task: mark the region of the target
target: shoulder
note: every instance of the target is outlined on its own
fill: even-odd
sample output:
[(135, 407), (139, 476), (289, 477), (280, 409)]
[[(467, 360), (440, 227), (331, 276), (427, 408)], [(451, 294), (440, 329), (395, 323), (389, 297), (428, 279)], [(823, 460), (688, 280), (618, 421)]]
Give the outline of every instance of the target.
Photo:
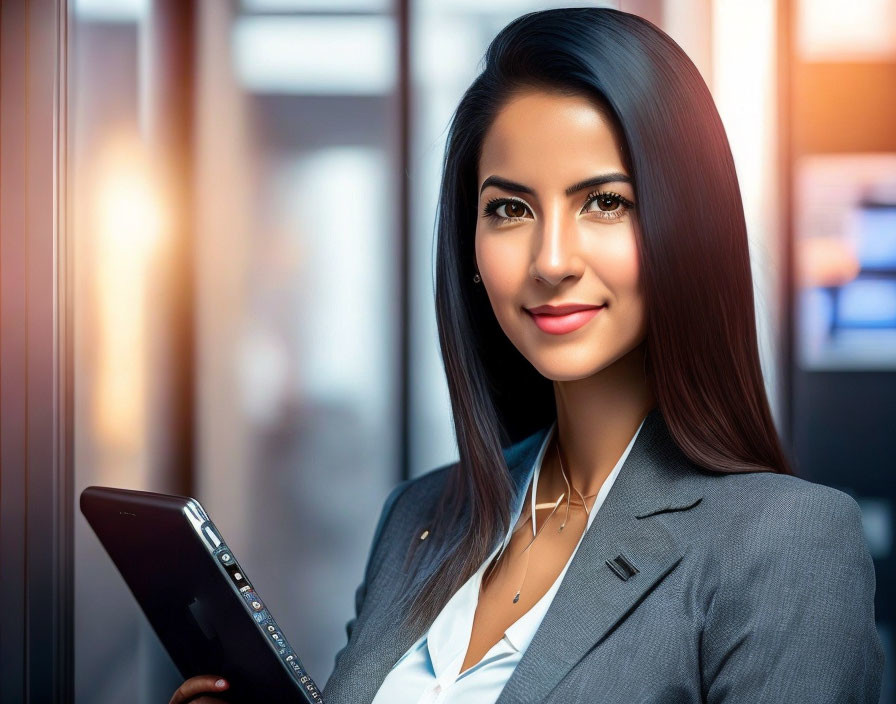
[(428, 509), (437, 501), (448, 478), (450, 472), (456, 471), (458, 462), (441, 465), (418, 476), (400, 482), (391, 492), (386, 501), (384, 512), (388, 509), (397, 516), (405, 517), (410, 513), (417, 514), (422, 509)]
[(716, 474), (706, 480), (706, 494), (721, 511), (729, 525), (749, 526), (761, 535), (774, 533), (806, 537), (829, 533), (840, 533), (839, 542), (861, 538), (861, 509), (853, 497), (840, 490), (791, 475), (767, 472), (752, 472), (733, 474)]
[[(460, 462), (456, 460), (438, 466), (416, 477), (403, 481), (393, 488), (385, 502), (374, 538), (374, 547), (383, 537), (383, 542), (390, 543), (392, 538), (401, 535), (408, 535), (419, 527), (427, 524), (444, 492), (446, 483), (453, 473), (460, 471)], [(505, 467), (496, 467), (496, 471), (512, 471), (533, 454), (543, 436), (545, 428), (542, 428), (501, 450)]]
[(818, 702), (877, 701), (884, 656), (876, 630), (874, 602), (876, 587), (874, 567), (865, 541), (859, 504), (848, 493), (790, 475), (754, 473), (712, 477), (703, 504), (715, 503), (719, 510), (708, 513), (702, 527), (708, 549), (704, 554), (710, 578), (703, 580), (702, 671), (709, 702), (735, 697), (738, 701), (800, 700)]
[[(459, 461), (455, 460), (435, 467), (418, 476), (403, 481), (393, 488), (385, 503), (377, 533), (382, 532), (383, 526), (392, 515), (393, 522), (403, 524), (418, 523), (424, 517), (432, 514), (436, 504), (442, 495), (445, 485), (452, 473), (459, 471)], [(543, 435), (544, 427), (501, 450), (506, 469), (511, 471), (535, 449)]]
[(875, 572), (864, 534), (861, 509), (856, 500), (846, 492), (790, 475), (757, 472), (737, 475), (720, 475), (710, 479), (705, 498), (718, 509), (707, 513), (701, 531), (705, 536), (709, 568), (718, 578), (712, 581), (733, 598), (728, 603), (742, 606), (751, 601), (770, 613), (768, 600), (780, 600), (785, 595), (800, 595), (801, 609), (813, 598), (847, 612), (868, 606), (875, 592)]
[(456, 469), (457, 461), (439, 466), (419, 476), (402, 481), (392, 488), (383, 504), (373, 537), (369, 562), (375, 562), (380, 551), (387, 550), (397, 537), (410, 535), (417, 527), (424, 516), (431, 514), (450, 472)]

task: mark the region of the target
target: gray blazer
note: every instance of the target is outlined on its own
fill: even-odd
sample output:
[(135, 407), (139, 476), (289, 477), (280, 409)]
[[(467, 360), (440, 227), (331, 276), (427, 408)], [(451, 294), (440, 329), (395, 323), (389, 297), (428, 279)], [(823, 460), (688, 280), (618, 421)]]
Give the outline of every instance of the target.
[[(502, 691), (497, 704), (552, 702), (620, 704), (723, 702), (727, 704), (879, 702), (884, 656), (874, 620), (875, 571), (863, 536), (860, 510), (855, 500), (843, 492), (788, 475), (770, 473), (722, 474), (704, 471), (689, 461), (673, 442), (658, 407), (652, 409), (603, 504), (583, 540), (533, 640)], [(336, 666), (323, 692), (325, 704), (369, 704), (394, 663), (423, 633), (409, 632), (385, 617), (385, 607), (396, 595), (405, 550), (432, 513), (448, 470), (449, 464), (399, 485), (386, 500), (372, 544), (364, 579), (356, 594), (356, 616), (347, 624), (348, 644), (336, 655)], [(549, 426), (503, 450), (519, 492)]]

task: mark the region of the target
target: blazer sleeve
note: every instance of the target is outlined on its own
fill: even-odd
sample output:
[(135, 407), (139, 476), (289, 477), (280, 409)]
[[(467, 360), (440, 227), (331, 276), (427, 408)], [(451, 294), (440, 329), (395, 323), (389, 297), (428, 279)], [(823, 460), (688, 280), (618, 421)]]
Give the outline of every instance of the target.
[(884, 655), (874, 618), (875, 572), (864, 538), (859, 505), (847, 493), (812, 483), (810, 490), (788, 492), (759, 511), (756, 523), (736, 535), (726, 536), (733, 548), (722, 561), (720, 578), (705, 617), (701, 646), (703, 688), (708, 704), (754, 704), (790, 701), (812, 702), (816, 704), (878, 704), (880, 696)]
[(347, 642), (337, 653), (335, 657), (335, 667), (338, 667), (340, 659), (347, 647), (359, 615), (363, 607), (367, 584), (370, 578), (371, 565), (375, 562), (374, 557), (378, 549), (381, 536), (399, 496), (413, 480), (409, 479), (400, 483), (391, 490), (384, 503), (373, 536), (362, 580), (355, 593), (355, 613), (346, 625)]

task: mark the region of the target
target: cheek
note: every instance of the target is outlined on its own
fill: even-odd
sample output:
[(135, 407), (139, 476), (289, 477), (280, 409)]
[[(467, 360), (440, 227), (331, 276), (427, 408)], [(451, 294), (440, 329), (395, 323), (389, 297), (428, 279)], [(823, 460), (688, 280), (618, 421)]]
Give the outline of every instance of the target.
[(509, 237), (502, 237), (491, 234), (481, 236), (477, 233), (475, 246), (478, 269), (494, 304), (502, 304), (509, 298), (515, 298), (525, 283), (528, 267), (528, 261), (525, 249), (519, 246), (520, 242)]
[(646, 328), (646, 313), (640, 278), (640, 264), (639, 253), (634, 231), (630, 229), (613, 234), (618, 236), (601, 240), (599, 250), (596, 248), (589, 253), (589, 264), (610, 295), (610, 303), (615, 309), (606, 321), (615, 331), (619, 341), (628, 344), (644, 335)]
[(618, 303), (625, 303), (630, 299), (639, 297), (640, 285), (639, 277), (640, 265), (637, 243), (633, 232), (629, 229), (625, 231), (621, 231), (605, 239), (597, 240), (598, 244), (589, 254), (590, 266), (609, 290), (612, 297), (616, 298)]
[(618, 299), (619, 312), (624, 314), (621, 320), (624, 320), (631, 341), (641, 340), (646, 333), (646, 307), (643, 296), (640, 278), (640, 262), (637, 248), (633, 237), (631, 244), (619, 252), (615, 267), (612, 273), (608, 273), (614, 292)]

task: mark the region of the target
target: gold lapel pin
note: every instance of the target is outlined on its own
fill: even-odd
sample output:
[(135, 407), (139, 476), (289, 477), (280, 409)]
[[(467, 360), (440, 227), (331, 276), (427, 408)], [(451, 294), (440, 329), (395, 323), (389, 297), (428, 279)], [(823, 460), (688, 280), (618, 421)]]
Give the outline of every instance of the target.
[(419, 537), (420, 540), (425, 540), (429, 535), (429, 531), (428, 529), (423, 531)]

